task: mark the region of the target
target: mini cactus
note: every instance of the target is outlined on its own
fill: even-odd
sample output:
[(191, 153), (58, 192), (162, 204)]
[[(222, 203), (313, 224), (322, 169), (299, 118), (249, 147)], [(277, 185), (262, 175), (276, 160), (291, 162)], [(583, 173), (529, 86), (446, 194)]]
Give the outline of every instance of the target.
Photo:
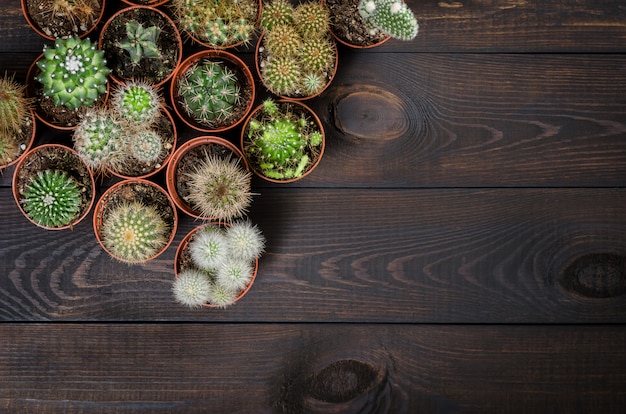
[(228, 290), (237, 292), (243, 290), (249, 283), (252, 277), (254, 270), (252, 263), (248, 260), (239, 259), (231, 257), (227, 257), (218, 268), (215, 277), (215, 283)]
[(264, 38), (264, 42), (267, 53), (272, 55), (274, 57), (290, 57), (297, 56), (302, 47), (302, 39), (296, 27), (285, 24), (283, 25), (277, 25), (271, 30), (266, 33)]
[(303, 38), (319, 38), (325, 36), (328, 32), (330, 28), (330, 14), (328, 8), (324, 6), (321, 2), (305, 2), (296, 6), (293, 18)]
[(235, 300), (239, 292), (237, 290), (231, 289), (226, 287), (221, 284), (215, 282), (211, 282), (209, 292), (209, 298), (208, 302), (220, 308), (224, 308), (232, 304)]
[(301, 70), (298, 60), (294, 57), (274, 57), (261, 63), (261, 74), (268, 89), (274, 93), (281, 96), (288, 96), (293, 94), (297, 94), (300, 90)]
[(22, 202), (23, 208), (27, 215), (35, 222), (45, 227), (54, 228), (60, 227), (68, 225), (77, 218), (80, 211), (81, 195), (81, 191), (76, 180), (63, 171), (57, 170), (46, 170), (40, 172), (28, 182), (22, 195)]
[(159, 252), (167, 244), (167, 224), (154, 206), (142, 204), (141, 202), (124, 202), (112, 208), (103, 219), (101, 230), (103, 245), (119, 260), (130, 263), (141, 262), (147, 260)]
[(152, 130), (137, 131), (137, 132), (131, 130), (128, 138), (130, 154), (140, 162), (151, 163), (158, 160), (163, 148), (163, 139), (156, 131)]
[(14, 76), (9, 77), (6, 73), (3, 78), (0, 78), (0, 132), (14, 132), (20, 129), (24, 120), (28, 116), (32, 103), (32, 99), (26, 97), (25, 86), (14, 81)]
[(260, 230), (248, 220), (233, 222), (226, 232), (227, 243), (229, 247), (231, 256), (244, 260), (251, 261), (258, 257), (263, 253), (265, 245), (265, 239)]
[(178, 86), (178, 94), (179, 102), (186, 114), (199, 123), (208, 127), (215, 127), (226, 123), (232, 117), (235, 106), (240, 102), (241, 94), (236, 74), (221, 62), (204, 61), (188, 69)]
[(181, 304), (193, 308), (197, 308), (208, 302), (211, 296), (211, 282), (208, 276), (203, 272), (193, 269), (187, 269), (179, 274), (175, 280), (172, 288), (176, 301)]
[(158, 48), (157, 41), (162, 29), (156, 26), (145, 27), (136, 20), (131, 20), (126, 23), (126, 37), (117, 43), (117, 47), (121, 48), (129, 54), (133, 65), (138, 65), (142, 59), (155, 59), (161, 57), (161, 53)]
[(366, 23), (368, 25), (374, 29), (377, 29), (397, 39), (404, 40), (412, 40), (417, 36), (418, 30), (418, 23), (413, 13), (402, 0), (361, 0), (358, 9), (359, 13)]
[(273, 0), (269, 2), (265, 2), (262, 12), (261, 27), (266, 31), (268, 31), (279, 25), (288, 25), (292, 23), (295, 10), (294, 6), (287, 0)]
[(239, 159), (228, 158), (224, 159), (207, 155), (205, 159), (197, 165), (194, 171), (187, 174), (189, 190), (189, 195), (186, 201), (205, 218), (218, 219), (229, 221), (245, 214), (251, 202), (252, 195), (251, 190), (251, 173), (240, 165)]
[(96, 46), (87, 38), (70, 37), (56, 39), (54, 47), (45, 46), (42, 59), (37, 61), (37, 65), (40, 70), (35, 79), (43, 85), (43, 94), (53, 99), (55, 105), (64, 106), (69, 109), (76, 109), (82, 106), (90, 106), (102, 95), (107, 92), (107, 76), (110, 71), (106, 64), (103, 51), (97, 50)]
[(189, 249), (191, 257), (193, 261), (199, 269), (209, 272), (213, 272), (217, 270), (224, 261), (227, 256), (228, 248), (228, 242), (223, 231), (218, 226), (206, 226), (197, 232), (193, 239), (189, 244)]
[(135, 80), (128, 82), (122, 86), (117, 86), (111, 94), (111, 105), (115, 112), (128, 121), (135, 123), (144, 123), (149, 124), (154, 122), (158, 117), (164, 105), (164, 101), (157, 88), (145, 82)]
[(3, 131), (0, 131), (0, 167), (6, 165), (12, 161), (15, 154), (17, 154), (19, 150), (14, 135)]
[(110, 110), (99, 108), (94, 108), (87, 111), (75, 130), (73, 134), (73, 139), (74, 147), (81, 159), (94, 171), (100, 171), (106, 167), (114, 167), (119, 164), (127, 161), (128, 157), (125, 151), (126, 144), (122, 138), (126, 136), (123, 132), (123, 126)]

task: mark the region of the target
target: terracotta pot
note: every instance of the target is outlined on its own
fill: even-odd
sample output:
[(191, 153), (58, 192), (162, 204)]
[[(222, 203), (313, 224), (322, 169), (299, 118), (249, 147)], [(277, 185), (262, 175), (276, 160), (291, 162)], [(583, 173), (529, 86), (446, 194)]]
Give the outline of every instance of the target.
[[(185, 59), (177, 68), (173, 76), (170, 86), (170, 97), (174, 110), (178, 116), (185, 124), (198, 131), (213, 133), (225, 131), (235, 127), (243, 121), (251, 109), (254, 103), (256, 88), (255, 81), (250, 70), (242, 60), (233, 54), (222, 50), (203, 50), (192, 55)], [(190, 68), (199, 62), (209, 60), (215, 62), (223, 62), (232, 70), (236, 73), (239, 80), (243, 80), (244, 84), (240, 86), (242, 93), (242, 100), (237, 106), (237, 114), (228, 125), (211, 127), (194, 120), (187, 114), (180, 104), (178, 94), (178, 89), (181, 79)]]
[[(198, 232), (208, 226), (214, 226), (229, 227), (228, 223), (212, 221), (201, 225), (193, 229), (188, 233), (185, 236), (180, 243), (176, 251), (175, 257), (174, 268), (175, 277), (177, 278), (180, 273), (188, 267), (183, 267), (182, 263), (185, 256), (189, 254), (188, 249), (190, 243)], [(254, 269), (250, 282), (243, 290), (241, 290), (235, 299), (231, 304), (233, 304), (239, 300), (248, 293), (256, 278), (258, 270), (258, 258), (255, 258)], [(203, 304), (203, 306), (209, 308), (219, 308), (220, 306), (208, 303)]]
[[(165, 251), (171, 244), (175, 236), (178, 225), (178, 217), (176, 208), (170, 196), (165, 190), (155, 183), (144, 179), (133, 178), (118, 182), (105, 191), (94, 207), (93, 224), (94, 232), (97, 239), (102, 248), (112, 257), (120, 261), (128, 263), (144, 263), (157, 257)], [(159, 210), (169, 217), (168, 223), (169, 227), (169, 236), (164, 244), (156, 253), (149, 257), (137, 260), (129, 260), (118, 257), (111, 252), (105, 245), (102, 240), (102, 226), (108, 214), (108, 204), (118, 198), (128, 201), (139, 198), (135, 186), (144, 187), (155, 190), (161, 200), (159, 202)], [(148, 196), (143, 192), (141, 198), (142, 203), (146, 203), (145, 198)], [(153, 197), (152, 202), (156, 202)]]
[[(84, 219), (90, 211), (95, 199), (95, 184), (94, 177), (85, 163), (81, 160), (76, 151), (72, 149), (59, 144), (46, 144), (34, 148), (22, 156), (17, 165), (13, 176), (12, 187), (13, 196), (16, 203), (23, 215), (32, 223), (41, 228), (49, 230), (56, 230), (71, 229), (78, 223)], [(83, 208), (79, 213), (76, 219), (66, 225), (58, 227), (48, 227), (35, 222), (32, 218), (27, 215), (22, 206), (21, 199), (21, 191), (27, 183), (27, 179), (31, 176), (26, 173), (31, 167), (38, 171), (43, 171), (49, 169), (62, 169), (71, 175), (84, 185), (84, 191), (87, 195)], [(35, 156), (47, 153), (48, 152), (54, 153), (54, 157), (45, 156), (43, 162), (34, 160)], [(69, 157), (74, 167), (70, 170), (64, 165), (66, 157)]]
[(321, 121), (315, 112), (309, 107), (302, 102), (289, 99), (275, 100), (277, 105), (291, 105), (295, 108), (304, 111), (313, 121), (317, 126), (322, 134), (322, 141), (318, 155), (300, 177), (296, 177), (288, 179), (276, 179), (265, 176), (260, 169), (256, 166), (254, 161), (248, 155), (246, 151), (249, 141), (247, 135), (250, 122), (263, 108), (262, 104), (253, 109), (245, 122), (241, 132), (240, 141), (240, 147), (250, 169), (253, 173), (264, 180), (274, 183), (289, 183), (300, 180), (310, 174), (319, 164), (323, 156), (325, 148), (325, 132)]
[[(161, 112), (163, 121), (171, 127), (172, 135), (171, 134), (172, 141), (168, 150), (168, 155), (163, 160), (158, 167), (154, 168), (153, 170), (141, 175), (135, 176), (127, 175), (121, 172), (115, 171), (106, 166), (107, 171), (114, 175), (123, 179), (140, 178), (148, 178), (163, 170), (167, 165), (172, 157), (176, 147), (178, 136), (177, 130), (174, 119), (168, 110), (162, 107)], [(140, 160), (135, 163), (141, 164)]]
[(37, 119), (47, 126), (54, 129), (70, 131), (76, 129), (81, 115), (88, 109), (95, 106), (104, 106), (107, 102), (110, 90), (110, 86), (108, 81), (106, 87), (106, 93), (99, 98), (91, 107), (81, 107), (74, 111), (68, 110), (68, 123), (63, 123), (50, 119), (42, 108), (42, 102), (41, 85), (38, 84), (35, 78), (40, 71), (36, 63), (44, 56), (41, 53), (30, 66), (26, 78), (26, 93), (28, 97), (35, 99), (34, 112)]
[(168, 192), (176, 205), (186, 214), (197, 219), (207, 220), (206, 217), (201, 216), (199, 212), (195, 210), (184, 200), (179, 191), (177, 183), (177, 177), (179, 173), (179, 164), (184, 157), (190, 151), (202, 146), (216, 146), (220, 147), (225, 151), (232, 154), (236, 157), (240, 158), (246, 169), (248, 168), (242, 153), (234, 144), (222, 138), (214, 136), (201, 136), (192, 139), (186, 142), (175, 151), (167, 166), (166, 173), (166, 184)]
[[(122, 84), (129, 79), (141, 79), (155, 86), (161, 86), (172, 77), (176, 68), (182, 60), (183, 44), (180, 33), (175, 23), (167, 14), (153, 6), (133, 5), (117, 11), (106, 21), (99, 35), (98, 42), (98, 48), (104, 51), (111, 72), (109, 76), (115, 83)], [(106, 43), (118, 41), (125, 35), (114, 30), (114, 22), (131, 16), (141, 23), (150, 15), (159, 22), (157, 26), (162, 29), (157, 42), (161, 42), (166, 35), (177, 44), (177, 55), (175, 61), (169, 61), (166, 73), (161, 76), (151, 73), (146, 73), (146, 68), (142, 67), (141, 62), (135, 67), (130, 63), (122, 57), (130, 58), (125, 52), (121, 58), (115, 52), (119, 51), (118, 47), (106, 48)], [(144, 59), (149, 63), (164, 63), (163, 59)], [(131, 68), (127, 76), (120, 73), (123, 68)]]
[[(100, 8), (100, 12), (98, 16), (92, 25), (84, 30), (79, 30), (78, 32), (70, 33), (64, 33), (57, 36), (50, 34), (45, 33), (43, 28), (37, 23), (36, 23), (28, 9), (27, 4), (27, 0), (21, 0), (21, 7), (23, 15), (28, 24), (36, 33), (45, 38), (49, 40), (54, 40), (58, 37), (63, 37), (68, 36), (74, 34), (81, 38), (84, 38), (90, 34), (98, 25), (102, 20), (104, 14), (105, 8), (105, 0), (100, 1), (101, 6)], [(56, 16), (53, 20), (58, 20)]]
[(281, 97), (281, 98), (296, 101), (301, 101), (310, 99), (318, 96), (328, 88), (332, 82), (336, 74), (338, 66), (338, 52), (335, 46), (335, 56), (334, 65), (327, 81), (324, 87), (315, 93), (310, 95), (296, 95), (292, 96), (284, 95), (279, 95), (269, 88), (262, 74), (261, 67), (262, 54), (261, 49), (263, 46), (264, 33), (259, 36), (255, 50), (255, 65), (257, 73), (264, 87), (271, 93)]
[(30, 115), (29, 120), (31, 128), (32, 126), (32, 131), (29, 135), (27, 143), (21, 144), (20, 149), (20, 154), (12, 160), (4, 165), (0, 164), (0, 174), (2, 170), (18, 163), (32, 147), (35, 139), (36, 131), (36, 118), (34, 110), (30, 108)]
[[(331, 14), (330, 15), (331, 24), (330, 31), (332, 36), (334, 37), (336, 41), (345, 46), (356, 49), (367, 49), (376, 47), (381, 45), (388, 41), (392, 36), (387, 36), (381, 37), (381, 40), (372, 40), (372, 42), (367, 44), (356, 44), (352, 42), (344, 36), (343, 36), (333, 29), (333, 25), (332, 23), (335, 19), (335, 15), (332, 8), (328, 7), (328, 0), (321, 0), (322, 4), (326, 4)], [(334, 1), (353, 2), (355, 7), (358, 5), (359, 0), (336, 0)], [(361, 17), (358, 14), (358, 10), (355, 8), (355, 14), (356, 12), (355, 20), (360, 21)], [(353, 24), (350, 28), (354, 28)]]

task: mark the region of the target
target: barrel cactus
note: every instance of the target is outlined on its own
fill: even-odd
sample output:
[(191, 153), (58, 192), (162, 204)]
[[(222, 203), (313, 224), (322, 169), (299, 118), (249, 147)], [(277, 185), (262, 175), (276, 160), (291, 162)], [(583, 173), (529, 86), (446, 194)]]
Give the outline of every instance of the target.
[(128, 161), (127, 149), (127, 144), (123, 139), (128, 136), (124, 132), (123, 125), (113, 112), (109, 109), (101, 108), (92, 108), (87, 111), (75, 130), (73, 134), (73, 141), (74, 147), (81, 159), (94, 171), (101, 171), (107, 167), (113, 168)]
[(404, 40), (412, 40), (417, 36), (418, 30), (418, 23), (413, 13), (402, 0), (361, 0), (358, 9), (359, 13), (369, 27), (373, 29), (377, 29), (397, 39)]
[(14, 76), (8, 76), (6, 73), (0, 80), (0, 168), (16, 160), (18, 156), (26, 150), (27, 144), (22, 141), (26, 134), (26, 126), (33, 126), (30, 110), (32, 103), (32, 99), (26, 97), (25, 90), (25, 85), (20, 84), (14, 80)]
[(55, 39), (54, 48), (46, 45), (43, 52), (43, 58), (37, 61), (37, 66), (40, 71), (34, 78), (43, 85), (43, 94), (53, 99), (55, 105), (64, 106), (69, 109), (76, 109), (83, 106), (91, 106), (102, 95), (107, 92), (107, 76), (110, 72), (104, 57), (104, 52), (97, 49), (95, 45), (87, 38), (83, 39), (72, 37)]
[(131, 80), (123, 85), (115, 87), (111, 95), (111, 105), (115, 112), (130, 122), (138, 124), (149, 124), (154, 122), (158, 117), (164, 105), (164, 101), (159, 90), (152, 85), (142, 81), (136, 80)]

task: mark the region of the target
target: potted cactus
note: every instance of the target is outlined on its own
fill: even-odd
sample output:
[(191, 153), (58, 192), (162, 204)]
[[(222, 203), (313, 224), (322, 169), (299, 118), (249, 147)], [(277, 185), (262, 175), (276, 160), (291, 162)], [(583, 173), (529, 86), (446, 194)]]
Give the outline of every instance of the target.
[(74, 129), (80, 118), (88, 108), (104, 105), (107, 99), (109, 87), (108, 80), (109, 69), (102, 51), (97, 50), (96, 46), (87, 38), (70, 37), (56, 39), (54, 46), (44, 46), (43, 54), (38, 57), (30, 67), (27, 76), (27, 96), (35, 98), (35, 115), (48, 126), (58, 129)]
[(177, 249), (175, 259), (175, 278), (172, 288), (175, 300), (180, 304), (191, 308), (204, 307), (224, 308), (233, 304), (244, 296), (250, 289), (256, 277), (258, 266), (258, 260), (264, 249), (265, 239), (260, 230), (248, 220), (241, 220), (229, 224), (217, 222), (206, 223), (195, 228), (184, 237)]
[(185, 32), (193, 41), (205, 47), (211, 48), (224, 49), (248, 44), (255, 32), (261, 12), (261, 2), (257, 0), (172, 0), (172, 6), (176, 22), (181, 31)]
[(26, 89), (25, 85), (19, 83), (14, 80), (14, 75), (10, 76), (6, 73), (0, 80), (0, 171), (5, 168), (16, 163), (22, 155), (26, 153), (31, 147), (34, 141), (36, 126), (34, 113), (32, 107), (32, 100), (26, 97)]
[(317, 116), (309, 107), (298, 101), (282, 100), (275, 101), (268, 99), (261, 105), (254, 109), (246, 120), (241, 135), (241, 147), (244, 155), (253, 173), (268, 181), (278, 183), (286, 183), (298, 180), (309, 174), (320, 163), (325, 147), (325, 135), (321, 122)]
[(133, 0), (135, 1), (129, 0), (122, 0), (122, 2), (132, 6), (133, 5), (144, 5), (152, 7), (157, 7), (162, 5), (168, 2), (170, 0)]
[(330, 12), (330, 25), (333, 36), (341, 43), (347, 46), (357, 48), (369, 48), (378, 46), (392, 38), (403, 40), (411, 40), (416, 37), (418, 30), (418, 23), (413, 13), (402, 0), (324, 0)]
[(176, 70), (170, 86), (170, 94), (174, 110), (187, 125), (202, 132), (213, 132), (224, 131), (234, 127), (242, 122), (253, 106), (255, 95), (255, 83), (251, 72), (242, 60), (233, 54), (222, 50), (203, 50), (190, 56), (181, 63)]
[(140, 79), (156, 86), (162, 86), (172, 76), (175, 69), (182, 59), (182, 38), (173, 20), (163, 11), (147, 6), (131, 6), (115, 12), (106, 22), (99, 35), (98, 46), (103, 51), (111, 71), (110, 75), (114, 82), (119, 83), (134, 79)]
[(166, 191), (153, 182), (142, 179), (129, 179), (118, 182), (104, 192), (96, 204), (94, 209), (93, 224), (95, 235), (102, 248), (115, 259), (131, 264), (136, 263), (143, 263), (153, 259), (165, 251), (174, 238), (178, 224), (178, 219), (175, 206)]
[(187, 214), (198, 219), (209, 220), (220, 220), (228, 222), (243, 217), (246, 213), (252, 199), (251, 186), (251, 174), (248, 170), (242, 155), (238, 148), (228, 141), (222, 138), (211, 136), (201, 136), (188, 141), (176, 150), (166, 170), (166, 181), (168, 190), (176, 205)]
[(329, 30), (329, 11), (322, 3), (314, 1), (306, 2), (294, 6), (286, 0), (274, 0), (264, 5), (261, 22), (262, 34), (258, 40), (255, 55), (256, 68), (262, 82), (271, 93), (282, 97), (294, 99), (309, 99), (322, 93), (330, 84), (336, 72), (338, 59), (336, 44)]
[(54, 40), (58, 38), (73, 36), (77, 36), (83, 38), (96, 28), (97, 24), (101, 21), (105, 7), (105, 0), (21, 0), (21, 6), (23, 14), (29, 26), (37, 33), (41, 36), (49, 40)]
[(50, 230), (71, 229), (87, 215), (90, 210), (95, 198), (95, 185), (93, 176), (87, 167), (72, 149), (58, 144), (47, 144), (32, 149), (21, 158), (17, 165), (13, 178), (12, 189), (14, 198), (20, 210), (27, 219), (39, 227)]

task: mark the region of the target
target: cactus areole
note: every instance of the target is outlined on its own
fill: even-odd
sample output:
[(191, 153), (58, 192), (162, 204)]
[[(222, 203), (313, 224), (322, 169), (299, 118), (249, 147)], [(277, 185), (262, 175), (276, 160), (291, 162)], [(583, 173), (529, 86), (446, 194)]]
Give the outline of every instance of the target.
[(110, 71), (106, 64), (103, 51), (98, 50), (95, 45), (87, 38), (70, 37), (56, 39), (54, 47), (44, 46), (43, 57), (36, 63), (41, 72), (34, 78), (43, 85), (43, 94), (53, 99), (55, 105), (65, 107), (69, 109), (76, 109), (83, 106), (90, 106), (102, 95), (107, 92), (107, 76)]

